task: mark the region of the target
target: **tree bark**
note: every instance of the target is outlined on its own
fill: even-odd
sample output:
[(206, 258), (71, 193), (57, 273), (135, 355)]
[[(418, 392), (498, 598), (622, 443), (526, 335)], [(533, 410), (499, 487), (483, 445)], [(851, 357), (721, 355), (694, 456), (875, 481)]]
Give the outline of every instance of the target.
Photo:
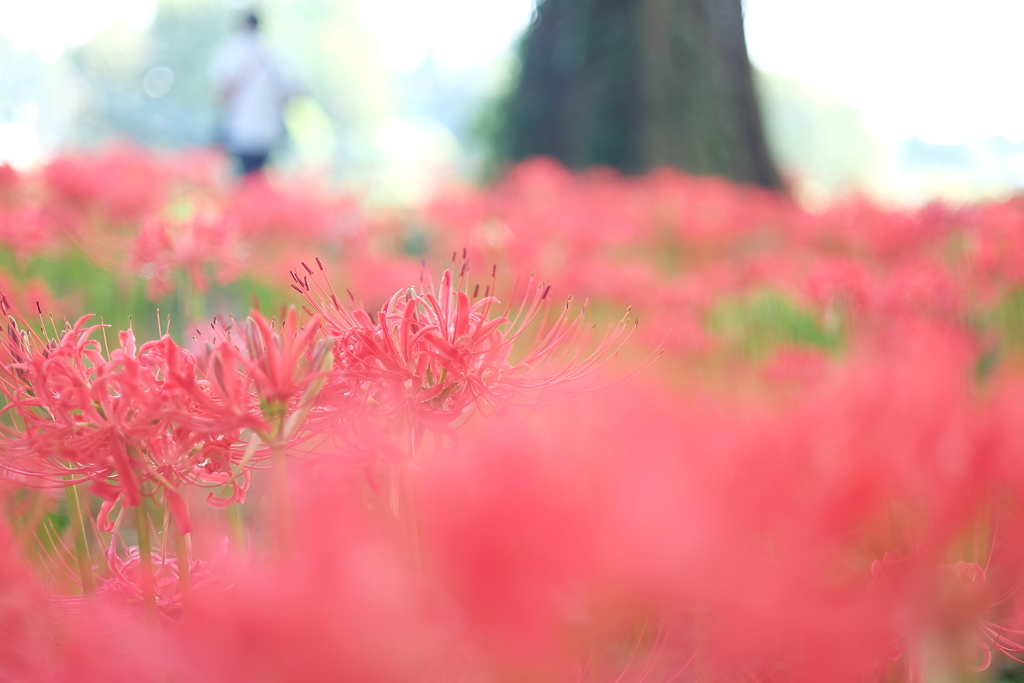
[(741, 0), (540, 0), (535, 20), (520, 43), (520, 78), (509, 95), (499, 141), (505, 157), (514, 160), (537, 154), (553, 155), (574, 169), (602, 163), (630, 173), (642, 173), (659, 166), (675, 166), (696, 174), (715, 174), (776, 189), (783, 186), (767, 147), (744, 36)]

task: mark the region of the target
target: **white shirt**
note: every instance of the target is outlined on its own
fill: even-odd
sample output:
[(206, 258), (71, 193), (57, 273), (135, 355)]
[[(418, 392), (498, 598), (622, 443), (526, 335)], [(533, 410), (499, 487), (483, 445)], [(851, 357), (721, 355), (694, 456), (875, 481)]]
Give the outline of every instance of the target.
[(288, 77), (275, 55), (265, 46), (258, 33), (246, 31), (227, 38), (216, 50), (210, 65), (210, 80), (217, 91), (225, 96), (220, 123), (224, 143), (229, 151), (240, 153), (266, 153), (284, 136), (283, 109), (286, 102), (294, 93), (295, 85)]

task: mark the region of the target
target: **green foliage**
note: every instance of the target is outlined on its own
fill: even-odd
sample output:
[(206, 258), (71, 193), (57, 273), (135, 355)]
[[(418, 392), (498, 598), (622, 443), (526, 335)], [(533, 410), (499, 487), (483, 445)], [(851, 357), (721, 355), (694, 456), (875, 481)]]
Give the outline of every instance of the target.
[(976, 374), (979, 379), (983, 380), (993, 375), (998, 366), (1006, 362), (1019, 362), (1024, 355), (1024, 288), (1018, 288), (1009, 291), (988, 310), (979, 313), (973, 317), (973, 324), (987, 341), (976, 365)]
[[(228, 314), (243, 315), (253, 306), (269, 312), (292, 301), (281, 289), (249, 278), (243, 278), (224, 286), (212, 284), (204, 296), (193, 292), (184, 277), (179, 278), (175, 291), (160, 303), (153, 303), (146, 296), (144, 278), (129, 274), (116, 275), (77, 253), (66, 254), (57, 258), (37, 257), (25, 262), (18, 261), (7, 251), (0, 249), (0, 272), (9, 273), (22, 282), (33, 279), (43, 280), (56, 300), (57, 310), (43, 310), (46, 316), (52, 315), (58, 326), (66, 319), (73, 322), (85, 312), (91, 313), (115, 330), (125, 329), (131, 324), (139, 338), (157, 338), (157, 311), (165, 321), (169, 316), (174, 323), (167, 328), (180, 344), (185, 341), (180, 335), (183, 325), (190, 321)], [(36, 314), (35, 310), (24, 310), (24, 314), (30, 319)], [(115, 345), (117, 337), (108, 337), (108, 342)], [(189, 329), (184, 332), (185, 338), (194, 332)]]
[(995, 679), (996, 681), (1008, 683), (1024, 683), (1024, 665), (1018, 664), (1013, 664), (1015, 665), (1000, 670)]
[(1024, 288), (1019, 288), (1010, 291), (994, 306), (987, 316), (987, 326), (999, 342), (1000, 346), (1008, 351), (1019, 354), (1024, 352)]
[(842, 342), (842, 336), (837, 332), (827, 330), (817, 317), (794, 304), (782, 294), (769, 290), (759, 290), (737, 298), (725, 300), (716, 305), (706, 318), (706, 326), (711, 333), (721, 339), (730, 350), (736, 353), (756, 359), (763, 358), (775, 349), (785, 346), (802, 346), (830, 350), (838, 348)]
[[(52, 314), (58, 325), (66, 318), (74, 320), (84, 311), (94, 312), (106, 322), (122, 329), (128, 326), (129, 319), (143, 320), (139, 313), (146, 313), (146, 302), (142, 281), (136, 278), (128, 281), (91, 262), (79, 253), (71, 253), (56, 257), (35, 257), (25, 262), (15, 259), (13, 255), (4, 250), (0, 250), (0, 270), (12, 274), (17, 281), (36, 279), (44, 281), (56, 300), (68, 306), (71, 310), (43, 311), (47, 315)], [(24, 315), (31, 317), (36, 311), (25, 310)]]

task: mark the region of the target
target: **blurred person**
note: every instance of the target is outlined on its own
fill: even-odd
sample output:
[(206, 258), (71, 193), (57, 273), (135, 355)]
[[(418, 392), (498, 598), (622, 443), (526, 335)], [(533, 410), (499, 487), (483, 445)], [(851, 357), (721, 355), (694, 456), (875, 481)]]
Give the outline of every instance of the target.
[(219, 100), (216, 140), (234, 159), (238, 173), (244, 177), (261, 173), (272, 151), (286, 139), (287, 133), (283, 117), (285, 104), (299, 92), (298, 84), (285, 69), (278, 58), (263, 41), (259, 28), (260, 22), (257, 14), (250, 12), (244, 16), (240, 31), (224, 40), (214, 53), (210, 66), (210, 78)]

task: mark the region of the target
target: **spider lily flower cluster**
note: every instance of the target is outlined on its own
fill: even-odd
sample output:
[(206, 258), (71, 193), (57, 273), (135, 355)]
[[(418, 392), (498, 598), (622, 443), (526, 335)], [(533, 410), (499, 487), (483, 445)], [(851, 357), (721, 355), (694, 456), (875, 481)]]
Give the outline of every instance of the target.
[[(0, 464), (8, 480), (27, 487), (66, 490), (82, 592), (115, 595), (137, 599), (146, 610), (169, 618), (185, 609), (198, 561), (191, 552), (193, 492), (207, 488), (206, 501), (213, 509), (245, 504), (252, 468), (270, 459), (274, 474), (274, 518), (281, 550), (290, 554), (292, 529), (286, 451), (324, 431), (346, 433), (346, 424), (406, 434), (397, 447), (419, 443), (425, 429), (444, 429), (474, 406), (501, 409), (532, 392), (586, 378), (618, 350), (632, 326), (619, 325), (588, 354), (583, 314), (569, 319), (567, 306), (552, 324), (542, 326), (531, 350), (517, 363), (509, 362), (513, 344), (546, 310), (549, 287), (539, 286), (517, 314), (488, 315), (499, 302), (489, 291), (475, 303), (446, 270), (436, 292), (403, 287), (382, 309), (376, 322), (360, 306), (342, 307), (332, 292), (326, 303), (311, 298), (309, 281), (292, 274), (317, 312), (301, 323), (294, 307), (273, 322), (254, 310), (242, 325), (214, 323), (208, 338), (200, 334), (198, 355), (178, 345), (169, 334), (138, 346), (132, 328), (117, 333), (118, 347), (107, 349), (107, 326), (86, 316), (61, 328), (41, 315), (36, 328), (3, 299), (4, 329), (0, 383), (4, 404), (0, 412), (4, 451)], [(544, 375), (546, 365), (562, 348), (571, 346), (569, 362)], [(108, 548), (106, 569), (93, 562), (97, 541)], [(122, 528), (129, 510), (133, 511), (130, 535)], [(91, 524), (81, 518), (84, 510), (96, 512)], [(401, 460), (408, 465), (414, 460), (414, 447)], [(397, 502), (398, 484), (392, 483), (391, 497)], [(403, 510), (404, 523), (416, 509)]]
[[(490, 284), (470, 286), (467, 262), (454, 282), (451, 269), (444, 271), (436, 288), (430, 282), (395, 292), (377, 313), (376, 322), (359, 305), (345, 306), (325, 275), (319, 258), (317, 272), (303, 262), (303, 273), (292, 272), (293, 286), (324, 321), (326, 333), (335, 343), (336, 383), (347, 400), (354, 393), (361, 408), (388, 422), (404, 422), (417, 431), (444, 428), (473, 409), (498, 414), (540, 392), (553, 392), (568, 386), (576, 393), (583, 390), (579, 382), (591, 377), (619, 350), (637, 324), (626, 316), (593, 346), (585, 306), (576, 312), (567, 301), (550, 322), (551, 287), (529, 278), (518, 306), (503, 306), (494, 293), (496, 269), (492, 267)], [(513, 346), (518, 346), (522, 357), (512, 361)], [(519, 292), (513, 291), (510, 300), (515, 301)]]
[[(274, 453), (287, 447), (314, 401), (329, 359), (330, 340), (315, 344), (316, 321), (300, 328), (294, 310), (286, 312), (279, 330), (255, 311), (247, 321), (244, 352), (227, 337), (205, 349), (199, 360), (167, 335), (138, 347), (132, 329), (118, 332), (119, 348), (105, 352), (97, 335), (106, 331), (103, 324), (90, 324), (90, 316), (48, 331), (41, 315), (38, 331), (5, 303), (6, 324), (2, 348), (4, 470), (11, 479), (32, 487), (67, 489), (83, 590), (91, 591), (93, 570), (78, 491), (87, 492), (101, 500), (94, 526), (98, 534), (112, 534), (111, 553), (115, 550), (119, 528), (126, 509), (135, 509), (134, 532), (139, 547), (129, 550), (133, 563), (142, 562), (143, 591), (155, 601), (157, 584), (150, 557), (152, 534), (176, 536), (177, 551), (188, 555), (188, 537), (194, 528), (190, 513), (190, 491), (208, 488), (207, 502), (215, 508), (244, 502), (252, 466), (265, 456), (258, 447), (265, 443)], [(191, 558), (170, 556), (181, 568), (189, 569)], [(128, 574), (119, 570), (112, 576), (123, 583)], [(188, 572), (175, 570), (183, 583)], [(125, 566), (111, 559), (110, 568)], [(200, 359), (209, 373), (200, 373)]]
[[(67, 669), (87, 681), (110, 675), (104, 663), (114, 660), (125, 678), (153, 670), (197, 680), (325, 680), (354, 671), (367, 680), (492, 678), (496, 680), (821, 680), (933, 680), (950, 672), (991, 671), (1021, 657), (1023, 556), (1018, 542), (1024, 523), (1018, 493), (1024, 474), (1018, 463), (1020, 385), (1003, 383), (978, 395), (966, 389), (964, 350), (935, 339), (915, 356), (858, 360), (794, 401), (725, 411), (713, 401), (674, 399), (636, 382), (591, 400), (548, 405), (529, 419), (471, 420), (415, 473), (420, 559), (412, 564), (403, 546), (410, 537), (390, 534), (387, 505), (339, 453), (307, 444), (289, 464), (293, 525), (289, 555), (234, 553), (232, 562), (197, 517), (186, 585), (181, 556), (154, 539), (146, 568), (143, 548), (113, 542), (93, 566), (99, 589), (73, 609), (44, 595), (12, 559), (17, 543), (4, 544), (0, 575), (21, 600), (4, 599), (5, 625), (25, 614), (64, 613), (47, 629), (8, 634), (48, 676)], [(315, 366), (291, 374), (290, 411), (301, 405), (306, 374), (338, 372)], [(252, 398), (253, 433), (277, 415)], [(160, 520), (156, 493), (142, 502)], [(259, 527), (250, 527), (253, 545), (260, 546)], [(257, 508), (257, 521), (275, 523)]]
[[(525, 161), (488, 189), (447, 188), (429, 205), (390, 215), (302, 188), (266, 183), (228, 190), (199, 159), (173, 161), (123, 148), (22, 173), (0, 166), (0, 241), (8, 253), (0, 314), (0, 681), (535, 681), (546, 682), (792, 681), (909, 682), (1012, 679), (1024, 654), (1024, 488), (1021, 355), (1024, 201), (886, 211), (856, 199), (810, 213), (786, 197), (668, 170), (630, 179), (599, 170), (574, 175), (549, 160)], [(105, 279), (139, 302), (162, 298), (198, 332), (188, 344), (144, 323), (107, 325), (97, 315), (55, 325), (42, 310), (109, 310), (95, 281)], [(237, 279), (271, 281), (289, 296), (286, 263), (303, 308), (204, 321), (203, 308), (228, 308), (252, 294)], [(453, 264), (415, 283), (421, 257), (440, 260)], [(645, 324), (610, 316), (633, 303)], [(99, 276), (64, 286), (63, 273), (76, 271)], [(582, 306), (562, 298), (562, 291), (588, 295)], [(498, 263), (479, 273), (465, 263)]]

